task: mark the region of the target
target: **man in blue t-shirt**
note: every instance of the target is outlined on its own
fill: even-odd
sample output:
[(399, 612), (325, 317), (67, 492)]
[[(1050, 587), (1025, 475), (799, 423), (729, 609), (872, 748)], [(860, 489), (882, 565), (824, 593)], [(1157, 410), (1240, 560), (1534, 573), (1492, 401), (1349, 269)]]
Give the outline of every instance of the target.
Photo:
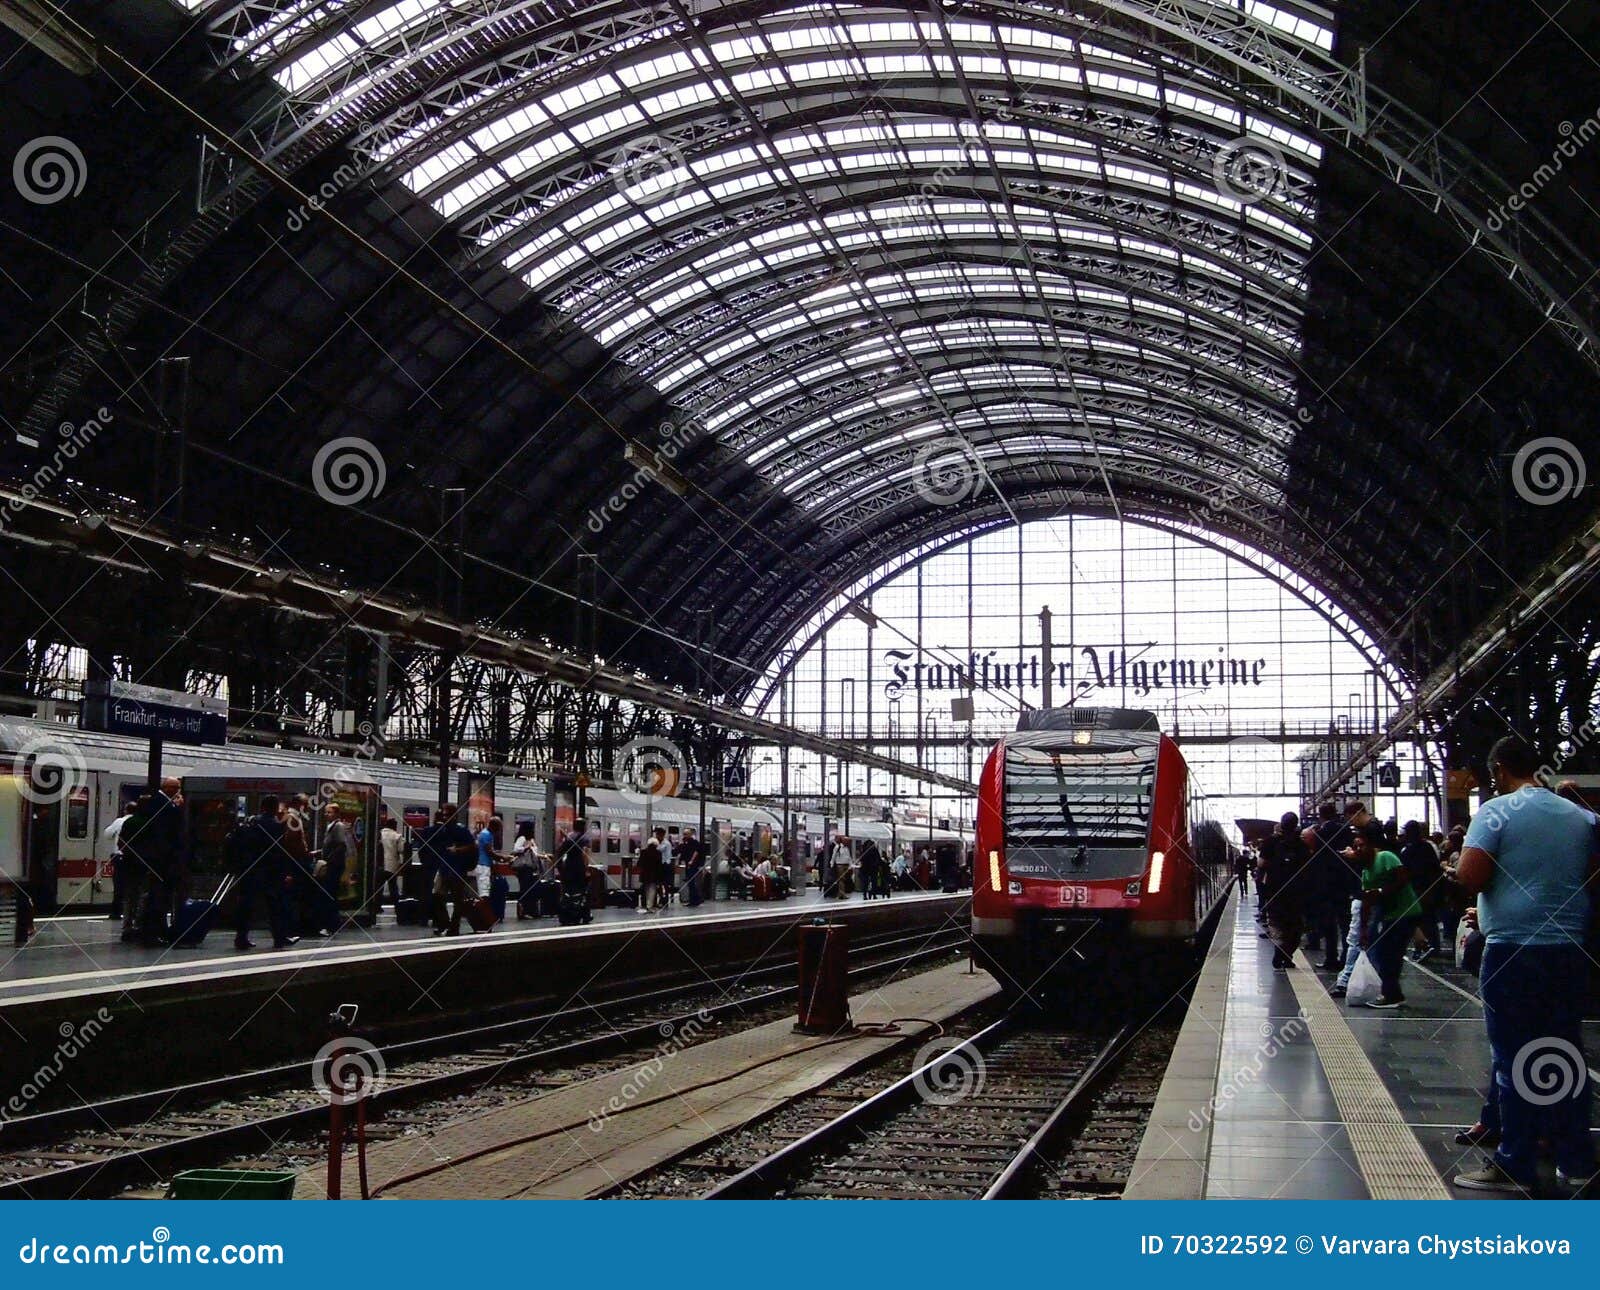
[(1479, 977), (1501, 1121), (1501, 1139), (1495, 1155), (1482, 1169), (1457, 1175), (1456, 1185), (1475, 1190), (1525, 1195), (1536, 1183), (1536, 1148), (1539, 1137), (1548, 1139), (1556, 1158), (1558, 1182), (1576, 1189), (1586, 1185), (1595, 1171), (1594, 1154), (1589, 1141), (1589, 1094), (1581, 1024), (1587, 989), (1587, 960), (1583, 947), (1589, 914), (1588, 886), (1596, 855), (1596, 816), (1537, 783), (1538, 759), (1525, 741), (1509, 736), (1496, 744), (1488, 758), (1498, 795), (1483, 807), (1468, 829), (1457, 870), (1458, 881), (1477, 898), (1478, 923), (1486, 941)]

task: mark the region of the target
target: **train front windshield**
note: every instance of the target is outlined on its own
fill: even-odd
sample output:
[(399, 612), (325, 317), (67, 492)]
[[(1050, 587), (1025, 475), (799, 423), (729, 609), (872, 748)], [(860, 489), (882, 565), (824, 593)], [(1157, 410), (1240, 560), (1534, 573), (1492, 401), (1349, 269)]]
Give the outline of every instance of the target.
[(1145, 864), (1155, 772), (1156, 740), (1144, 746), (1111, 750), (1062, 746), (1059, 735), (1047, 743), (1027, 741), (1025, 736), (1006, 747), (1004, 790), (1006, 860), (1009, 873), (1021, 878), (1082, 879), (1140, 876)]

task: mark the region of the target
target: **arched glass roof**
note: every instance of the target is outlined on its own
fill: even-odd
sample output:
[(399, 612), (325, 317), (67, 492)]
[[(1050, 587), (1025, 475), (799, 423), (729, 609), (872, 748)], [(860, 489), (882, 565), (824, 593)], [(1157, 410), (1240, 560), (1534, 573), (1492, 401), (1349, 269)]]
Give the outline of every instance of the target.
[[(696, 419), (696, 423), (822, 524), (839, 522), (841, 500), (897, 486), (931, 437), (968, 443), (974, 463), (1093, 463), (1105, 486), (1184, 478), (1192, 492), (1231, 482), (1269, 510), (1282, 502), (1286, 448), (1294, 434), (1300, 333), (1321, 144), (1300, 124), (1240, 95), (1224, 76), (1054, 18), (1047, 6), (947, 2), (927, 12), (852, 4), (668, 4), (434, 3), (192, 2), (222, 46), (223, 62), (265, 67), (285, 90), (301, 136), (343, 128), (374, 175), (399, 178), (457, 228), (473, 261), (503, 264)], [(1215, 1), (1218, 22), (1249, 24), (1285, 50), (1330, 51), (1334, 25), (1324, 8)]]

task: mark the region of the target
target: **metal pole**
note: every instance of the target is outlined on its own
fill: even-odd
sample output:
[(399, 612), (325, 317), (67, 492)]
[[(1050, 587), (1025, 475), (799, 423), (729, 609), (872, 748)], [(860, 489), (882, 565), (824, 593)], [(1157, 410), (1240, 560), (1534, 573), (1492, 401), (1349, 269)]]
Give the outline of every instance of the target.
[[(794, 865), (790, 850), (791, 841), (790, 828), (791, 820), (790, 809), (789, 748), (786, 743), (779, 746), (782, 806), (782, 858), (785, 865)], [(788, 725), (788, 693), (789, 681), (786, 676), (779, 685), (780, 723)], [(791, 884), (803, 895), (803, 872), (797, 875), (791, 870)]]
[(1043, 673), (1041, 702), (1043, 709), (1048, 710), (1053, 706), (1052, 674), (1053, 668), (1052, 614), (1047, 604), (1042, 609), (1039, 616), (1041, 629), (1041, 658)]

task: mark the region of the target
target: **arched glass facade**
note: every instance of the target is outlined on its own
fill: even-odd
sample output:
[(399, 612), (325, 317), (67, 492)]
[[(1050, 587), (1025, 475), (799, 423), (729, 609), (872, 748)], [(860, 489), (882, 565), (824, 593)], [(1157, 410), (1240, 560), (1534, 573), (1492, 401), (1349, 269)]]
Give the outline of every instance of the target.
[[(751, 709), (851, 740), (921, 766), (975, 780), (989, 745), (1028, 707), (1073, 704), (1151, 709), (1180, 740), (1199, 777), (1229, 818), (1271, 818), (1300, 805), (1300, 765), (1331, 732), (1363, 731), (1394, 712), (1399, 680), (1358, 626), (1287, 570), (1259, 554), (1221, 543), (1203, 530), (1163, 522), (1072, 517), (994, 529), (925, 551), (847, 591), (804, 627), (750, 698)], [(797, 753), (791, 760), (790, 794), (842, 813), (847, 792), (856, 811), (876, 812), (896, 799), (904, 809), (961, 817), (971, 806), (899, 777)], [(1398, 760), (1399, 787), (1364, 785), (1380, 814), (1423, 818), (1425, 796), (1411, 787), (1426, 769), (1409, 750)], [(756, 753), (751, 787), (766, 794), (781, 791), (777, 757)], [(1050, 646), (1044, 644), (1043, 610), (1050, 613)]]

